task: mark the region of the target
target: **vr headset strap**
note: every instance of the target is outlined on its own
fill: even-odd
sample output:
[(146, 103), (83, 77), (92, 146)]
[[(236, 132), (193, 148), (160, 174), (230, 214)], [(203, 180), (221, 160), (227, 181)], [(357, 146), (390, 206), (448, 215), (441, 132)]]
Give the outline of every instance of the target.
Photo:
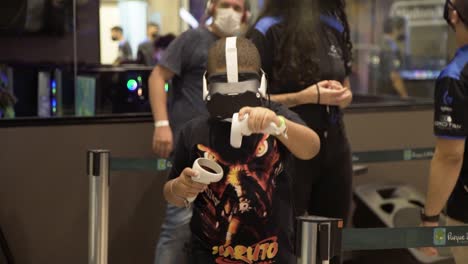
[(226, 47), (225, 51), (226, 57), (226, 66), (228, 83), (237, 83), (238, 81), (238, 70), (237, 49), (236, 44), (237, 38), (235, 37), (230, 37), (226, 38)]

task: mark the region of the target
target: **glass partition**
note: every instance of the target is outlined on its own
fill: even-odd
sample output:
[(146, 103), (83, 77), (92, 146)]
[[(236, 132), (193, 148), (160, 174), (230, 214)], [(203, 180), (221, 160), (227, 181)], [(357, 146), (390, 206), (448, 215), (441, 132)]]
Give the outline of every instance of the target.
[(354, 63), (352, 81), (355, 93), (418, 100), (431, 100), (433, 96), (435, 81), (453, 53), (454, 45), (453, 35), (443, 18), (444, 0), (391, 0), (387, 1), (371, 0), (349, 0), (347, 4), (347, 10), (350, 22), (352, 39), (354, 46)]
[[(7, 0), (2, 2), (0, 25), (0, 118), (42, 118), (73, 117), (88, 105), (96, 105), (89, 94), (96, 97), (89, 89), (93, 86), (89, 79), (80, 79), (76, 76), (83, 64), (86, 68), (90, 65), (99, 65), (99, 28), (95, 25), (99, 25), (99, 0)], [(84, 86), (88, 87), (81, 91), (78, 87)]]

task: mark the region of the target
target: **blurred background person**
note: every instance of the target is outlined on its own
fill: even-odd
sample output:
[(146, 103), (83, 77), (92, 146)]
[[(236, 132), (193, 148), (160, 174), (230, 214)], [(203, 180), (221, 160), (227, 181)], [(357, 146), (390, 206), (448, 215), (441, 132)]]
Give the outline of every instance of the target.
[[(173, 150), (173, 142), (177, 142), (177, 138), (181, 129), (186, 123), (194, 118), (208, 114), (202, 95), (203, 85), (203, 76), (206, 71), (207, 59), (209, 47), (220, 38), (241, 34), (241, 24), (245, 22), (246, 17), (245, 0), (212, 0), (207, 7), (207, 14), (213, 17), (213, 23), (206, 27), (201, 27), (187, 31), (174, 40), (164, 52), (161, 59), (151, 74), (149, 81), (150, 98), (155, 126), (153, 136), (153, 150), (159, 157), (169, 158)], [(186, 242), (188, 243), (191, 235), (189, 225), (192, 214), (191, 208), (178, 208), (168, 204), (156, 251), (155, 264), (178, 264), (187, 262)], [(168, 97), (164, 85), (169, 81), (173, 82)]]
[(111, 30), (111, 38), (113, 41), (117, 41), (119, 42), (118, 51), (118, 55), (114, 62), (114, 65), (119, 65), (128, 61), (132, 61), (132, 50), (130, 45), (128, 41), (125, 40), (122, 27), (118, 26), (114, 26)]
[(384, 22), (384, 33), (380, 45), (380, 54), (379, 70), (378, 74), (380, 78), (378, 83), (377, 90), (380, 95), (394, 95), (403, 98), (408, 98), (408, 93), (403, 80), (399, 72), (402, 66), (403, 60), (403, 54), (398, 44), (405, 40), (405, 19), (402, 17), (389, 17)]
[(147, 26), (147, 39), (138, 46), (137, 53), (137, 61), (139, 64), (143, 64), (148, 66), (152, 66), (156, 65), (156, 62), (154, 58), (155, 48), (155, 42), (158, 40), (159, 36), (159, 25), (155, 23), (149, 23)]
[(0, 118), (15, 118), (14, 105), (16, 103), (16, 99), (14, 95), (7, 90), (3, 88), (0, 85)]
[[(254, 27), (248, 34), (260, 51), (262, 62), (262, 66), (269, 78), (269, 90), (272, 100), (282, 103), (289, 107), (303, 119), (307, 125), (319, 134), (321, 142), (320, 154), (312, 160), (306, 161), (295, 159), (293, 169), (293, 190), (297, 215), (310, 214), (347, 220), (349, 216), (352, 196), (352, 168), (350, 148), (344, 126), (342, 109), (347, 107), (353, 99), (348, 77), (351, 72), (351, 49), (350, 34), (344, 1), (340, 0), (269, 0)], [(340, 263), (339, 259), (334, 259), (331, 263)]]

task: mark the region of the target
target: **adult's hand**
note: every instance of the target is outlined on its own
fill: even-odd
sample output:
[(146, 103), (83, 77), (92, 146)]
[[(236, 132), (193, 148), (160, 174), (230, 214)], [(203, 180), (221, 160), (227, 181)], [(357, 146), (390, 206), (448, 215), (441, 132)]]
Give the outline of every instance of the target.
[(155, 128), (153, 136), (153, 141), (152, 145), (154, 153), (158, 155), (159, 157), (164, 158), (168, 158), (173, 149), (173, 135), (170, 126), (166, 126), (162, 127), (159, 127)]
[(318, 97), (318, 90), (320, 90), (320, 101), (322, 101), (322, 91), (324, 88), (329, 86), (329, 81), (322, 81), (317, 83), (316, 83), (299, 92), (299, 96), (298, 99), (300, 104), (317, 104), (319, 100)]
[(337, 98), (333, 98), (333, 100), (338, 104), (332, 104), (338, 106), (341, 108), (346, 108), (352, 101), (353, 96), (352, 91), (341, 83), (339, 82), (334, 80), (330, 80), (329, 82), (328, 80), (328, 86), (324, 86), (326, 88), (337, 91), (342, 91), (343, 93), (342, 95)]
[[(438, 248), (432, 247), (427, 247), (423, 248), (420, 248), (418, 249), (426, 255), (432, 257), (440, 255), (437, 249)], [(421, 226), (426, 227), (437, 227), (440, 225), (437, 223), (427, 222), (423, 222)]]

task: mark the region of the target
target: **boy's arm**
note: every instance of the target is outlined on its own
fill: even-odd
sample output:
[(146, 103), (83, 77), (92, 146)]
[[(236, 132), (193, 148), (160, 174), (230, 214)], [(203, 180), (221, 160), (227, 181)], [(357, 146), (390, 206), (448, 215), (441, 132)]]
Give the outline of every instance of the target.
[(320, 140), (318, 136), (312, 129), (289, 120), (285, 118), (287, 130), (287, 137), (284, 135), (280, 135), (276, 137), (291, 151), (291, 153), (300, 159), (307, 160), (311, 159), (316, 156), (319, 152), (320, 148)]
[[(286, 126), (286, 135), (279, 135), (277, 137), (293, 155), (300, 159), (306, 160), (315, 157), (318, 153), (320, 149), (320, 140), (317, 134), (312, 129), (288, 119), (290, 115), (285, 115), (284, 119)], [(253, 108), (249, 107), (243, 107), (239, 113), (239, 118), (243, 119), (245, 114), (249, 114), (248, 125), (250, 130), (254, 133), (260, 133), (269, 126), (272, 121), (278, 126), (281, 126), (282, 120), (276, 113), (269, 109), (261, 107), (257, 107)], [(279, 111), (280, 115), (281, 111)]]

